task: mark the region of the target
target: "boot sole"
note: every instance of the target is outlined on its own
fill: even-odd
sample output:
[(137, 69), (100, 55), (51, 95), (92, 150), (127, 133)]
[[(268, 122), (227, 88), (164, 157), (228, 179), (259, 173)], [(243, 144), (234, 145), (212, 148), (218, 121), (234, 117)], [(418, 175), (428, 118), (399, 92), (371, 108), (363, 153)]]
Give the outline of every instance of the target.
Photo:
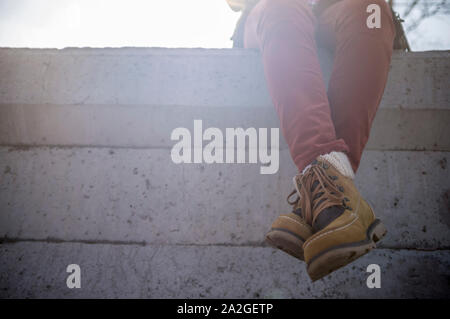
[(304, 261), (303, 244), (305, 241), (302, 237), (290, 231), (279, 228), (272, 228), (266, 235), (266, 240), (268, 244), (275, 248), (277, 248), (294, 257), (300, 260)]
[(313, 282), (348, 264), (369, 252), (376, 247), (376, 243), (384, 237), (387, 232), (385, 226), (377, 218), (369, 227), (366, 232), (367, 236), (366, 240), (358, 242), (339, 245), (328, 249), (313, 257), (308, 264), (307, 269), (309, 275)]

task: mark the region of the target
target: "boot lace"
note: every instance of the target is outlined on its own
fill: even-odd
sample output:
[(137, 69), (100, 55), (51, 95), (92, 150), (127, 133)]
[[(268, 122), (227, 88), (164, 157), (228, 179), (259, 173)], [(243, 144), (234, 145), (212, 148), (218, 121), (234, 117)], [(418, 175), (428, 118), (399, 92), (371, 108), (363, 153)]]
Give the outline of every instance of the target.
[(329, 166), (325, 163), (314, 162), (304, 175), (300, 174), (295, 177), (300, 202), (297, 202), (301, 207), (303, 217), (308, 224), (313, 225), (320, 212), (327, 208), (338, 205), (342, 205), (345, 208), (349, 208), (346, 204), (347, 198), (343, 196), (344, 188), (336, 184), (337, 176), (328, 175), (325, 171)]

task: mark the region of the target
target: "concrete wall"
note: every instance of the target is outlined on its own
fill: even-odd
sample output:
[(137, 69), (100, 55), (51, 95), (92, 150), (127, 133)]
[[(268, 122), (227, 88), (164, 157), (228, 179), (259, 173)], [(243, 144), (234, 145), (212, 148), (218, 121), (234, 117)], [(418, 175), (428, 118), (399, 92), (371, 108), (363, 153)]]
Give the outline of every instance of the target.
[[(202, 119), (205, 127), (279, 127), (278, 121), (268, 94), (258, 53), (250, 50), (170, 49), (77, 49), (55, 50), (0, 49), (0, 238), (0, 297), (7, 297), (292, 297), (448, 297), (450, 269), (450, 168), (450, 94), (448, 89), (450, 69), (450, 52), (398, 53), (394, 54), (389, 81), (355, 182), (390, 231), (377, 250), (316, 283), (310, 283), (302, 263), (265, 245), (264, 235), (277, 215), (290, 209), (283, 198), (292, 190), (291, 179), (295, 172), (285, 144), (281, 139), (280, 171), (273, 175), (259, 175), (259, 164), (174, 164), (170, 158), (170, 134), (175, 127), (192, 128), (194, 119)], [(71, 263), (80, 264), (82, 271), (82, 289), (67, 289), (65, 267)], [(382, 267), (382, 289), (367, 289), (365, 267), (375, 262)], [(322, 56), (323, 71), (329, 74), (330, 57)]]

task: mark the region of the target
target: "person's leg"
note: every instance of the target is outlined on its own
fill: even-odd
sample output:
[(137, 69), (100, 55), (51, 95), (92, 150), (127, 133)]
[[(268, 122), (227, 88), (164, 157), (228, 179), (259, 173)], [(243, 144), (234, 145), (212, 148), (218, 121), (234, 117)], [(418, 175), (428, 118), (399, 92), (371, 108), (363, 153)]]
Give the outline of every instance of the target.
[[(300, 172), (319, 155), (335, 151), (343, 151), (348, 149), (343, 140), (336, 139), (334, 126), (332, 122), (330, 109), (318, 59), (314, 35), (315, 19), (306, 0), (261, 0), (251, 11), (245, 24), (244, 41), (244, 48), (260, 48), (268, 88), (279, 117), (281, 129), (293, 159)], [(266, 235), (266, 240), (272, 245), (303, 261), (303, 244), (312, 234), (311, 225), (305, 222), (301, 207), (304, 201), (297, 200), (293, 203), (294, 207), (291, 213), (281, 215), (274, 221), (270, 230)]]
[[(363, 150), (368, 140), (370, 129), (381, 99), (387, 79), (393, 47), (393, 42), (395, 31), (389, 7), (385, 0), (343, 0), (324, 11), (318, 18), (317, 36), (319, 45), (323, 45), (334, 51), (334, 63), (328, 89), (328, 97), (337, 138), (342, 138), (349, 147), (348, 155), (354, 171), (358, 169)], [(377, 4), (381, 9), (381, 28), (369, 29), (366, 24), (369, 14), (366, 9), (371, 4)]]
[(333, 151), (347, 151), (348, 149), (343, 139), (336, 138), (335, 129), (332, 119), (325, 86), (318, 59), (315, 38), (315, 18), (306, 0), (262, 0), (251, 12), (246, 23), (244, 42), (246, 48), (258, 47), (261, 52), (268, 88), (279, 117), (282, 133), (289, 147), (291, 155), (300, 172), (318, 156)]
[[(368, 139), (371, 125), (382, 96), (388, 74), (394, 35), (394, 29), (389, 8), (383, 0), (343, 0), (325, 10), (318, 18), (317, 36), (320, 44), (325, 44), (334, 51), (334, 62), (328, 92), (328, 96), (337, 137), (344, 139), (349, 148), (349, 157), (354, 171), (357, 170), (363, 149)], [(312, 279), (316, 280), (349, 263), (376, 247), (376, 243), (385, 235), (386, 230), (380, 220), (376, 218), (372, 208), (359, 193), (352, 180), (344, 175), (337, 164), (319, 159), (318, 163), (311, 168), (306, 175), (296, 179), (302, 196), (311, 198), (311, 207), (306, 214), (306, 219), (312, 223), (313, 235), (306, 240), (303, 247), (308, 273)], [(381, 9), (381, 29), (368, 29), (366, 22), (368, 17), (367, 8), (371, 4), (377, 4)], [(300, 189), (302, 185), (314, 185), (318, 185), (309, 192), (309, 187)]]

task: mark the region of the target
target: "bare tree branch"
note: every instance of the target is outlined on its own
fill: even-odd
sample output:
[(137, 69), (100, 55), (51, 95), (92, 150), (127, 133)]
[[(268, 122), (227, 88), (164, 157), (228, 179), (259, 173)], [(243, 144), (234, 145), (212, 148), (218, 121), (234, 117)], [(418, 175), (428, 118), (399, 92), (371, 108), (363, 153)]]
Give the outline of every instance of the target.
[(406, 18), (416, 6), (418, 4), (419, 0), (414, 0), (409, 6), (403, 14), (403, 17)]
[[(446, 14), (450, 13), (450, 7), (446, 0), (435, 1), (423, 0), (413, 0), (407, 7), (402, 14), (402, 18), (406, 19), (408, 16), (406, 31), (410, 32), (414, 30), (426, 19), (433, 16), (440, 14)], [(418, 17), (412, 17), (412, 11), (418, 10), (420, 13)]]

